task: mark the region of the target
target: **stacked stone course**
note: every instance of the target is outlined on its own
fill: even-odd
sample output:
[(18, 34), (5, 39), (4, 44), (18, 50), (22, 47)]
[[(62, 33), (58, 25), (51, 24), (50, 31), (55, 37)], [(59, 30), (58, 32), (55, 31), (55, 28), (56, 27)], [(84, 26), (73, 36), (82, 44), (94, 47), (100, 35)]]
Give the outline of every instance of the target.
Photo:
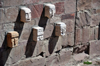
[[(100, 28), (100, 1), (98, 0), (0, 0), (0, 66), (72, 66), (71, 64), (74, 58), (73, 59), (74, 54), (78, 55), (80, 53), (84, 53), (90, 55), (93, 59), (93, 57), (100, 56), (100, 39)], [(7, 47), (7, 43), (6, 32), (8, 31), (16, 31), (19, 33), (19, 37), (18, 46), (13, 48), (11, 48)], [(25, 6), (31, 9), (32, 13), (32, 21), (28, 23), (24, 23), (20, 21), (20, 6)], [(35, 25), (37, 25), (44, 28), (44, 40), (36, 42), (35, 43), (32, 39), (32, 27)], [(57, 37), (53, 35), (54, 29), (54, 22), (58, 22), (56, 21), (60, 22), (60, 21), (65, 23), (67, 28), (66, 29), (66, 35)], [(53, 18), (49, 19), (45, 17), (44, 16), (44, 3), (51, 3), (55, 5), (56, 7), (56, 12)], [(75, 66), (77, 65), (72, 65)]]

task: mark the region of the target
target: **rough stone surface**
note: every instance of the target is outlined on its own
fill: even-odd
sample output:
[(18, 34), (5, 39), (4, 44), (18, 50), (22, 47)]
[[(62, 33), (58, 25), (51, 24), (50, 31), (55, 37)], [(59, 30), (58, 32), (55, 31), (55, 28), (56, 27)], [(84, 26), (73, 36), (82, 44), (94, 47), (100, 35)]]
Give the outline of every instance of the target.
[[(99, 58), (100, 54), (100, 45), (99, 47), (100, 40), (99, 42), (100, 36), (100, 0), (0, 0), (0, 66), (86, 66), (88, 65), (82, 63), (87, 60), (91, 60), (93, 63), (93, 64), (87, 66), (100, 66), (100, 62), (95, 58)], [(8, 31), (17, 31), (19, 34), (18, 41), (18, 45), (17, 47), (11, 48), (7, 47), (7, 39), (6, 35)], [(25, 6), (29, 8), (30, 9), (32, 13), (31, 14), (32, 18), (31, 22), (25, 23), (21, 22), (20, 19), (20, 8), (21, 6)], [(36, 26), (34, 25), (37, 25), (44, 28), (44, 39), (41, 41), (33, 41), (33, 34), (32, 27)], [(65, 36), (55, 36), (54, 29), (54, 23), (56, 22), (62, 22), (66, 24), (66, 31)], [(44, 3), (49, 3), (54, 4), (56, 8), (56, 12), (52, 18), (48, 18), (44, 16), (45, 12), (44, 7)], [(91, 57), (86, 58), (84, 57), (88, 55)]]
[(64, 9), (65, 11), (64, 6), (64, 2), (60, 2), (55, 4), (56, 8), (56, 14), (60, 14), (64, 13)]
[(73, 56), (74, 60), (79, 61), (81, 61), (85, 59), (85, 57), (88, 57), (90, 55), (83, 53), (78, 53), (80, 54), (76, 54)]
[(35, 18), (41, 17), (43, 9), (43, 4), (34, 5), (32, 4), (27, 6), (31, 9), (32, 13), (31, 12), (32, 16), (32, 19)]
[(89, 41), (89, 33), (90, 27), (84, 27), (82, 30), (82, 42), (85, 43)]
[(75, 42), (76, 46), (77, 44), (81, 44), (82, 40), (82, 29), (80, 28), (76, 28), (76, 31), (75, 40), (76, 44)]
[(64, 3), (65, 9), (65, 13), (74, 13), (76, 10), (76, 1), (74, 0), (65, 0), (65, 5)]
[(91, 56), (100, 55), (100, 51), (99, 53), (100, 49), (100, 44), (99, 46), (100, 42), (99, 40), (93, 40), (95, 41), (90, 41), (90, 52), (89, 52)]
[(5, 15), (8, 23), (9, 22), (13, 22), (17, 20), (18, 12), (18, 8), (14, 7), (9, 7), (11, 8), (6, 8), (5, 11)]

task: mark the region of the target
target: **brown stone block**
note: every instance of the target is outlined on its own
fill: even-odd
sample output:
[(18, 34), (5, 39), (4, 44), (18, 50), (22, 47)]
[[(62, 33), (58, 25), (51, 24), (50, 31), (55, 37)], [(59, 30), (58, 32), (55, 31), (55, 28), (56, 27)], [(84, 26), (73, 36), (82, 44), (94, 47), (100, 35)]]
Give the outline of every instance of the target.
[(61, 16), (61, 20), (68, 19), (74, 19), (75, 15), (75, 13), (71, 13), (73, 14), (66, 14)]
[(18, 32), (14, 31), (11, 31), (7, 33), (7, 43), (8, 47), (12, 47), (11, 48), (18, 46), (18, 39), (19, 35)]

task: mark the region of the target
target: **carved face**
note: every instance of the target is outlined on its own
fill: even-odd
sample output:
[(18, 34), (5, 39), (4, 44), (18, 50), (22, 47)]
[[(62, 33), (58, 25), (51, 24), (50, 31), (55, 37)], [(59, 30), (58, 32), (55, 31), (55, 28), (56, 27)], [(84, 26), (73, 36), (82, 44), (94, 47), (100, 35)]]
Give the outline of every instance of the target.
[(58, 36), (64, 36), (66, 33), (66, 24), (62, 22), (56, 22), (55, 25), (55, 35)]
[(64, 36), (66, 32), (66, 26), (61, 26), (61, 35)]
[(48, 3), (43, 5), (45, 5), (45, 16), (49, 18), (52, 18), (54, 15), (56, 11), (55, 6), (55, 5), (49, 3), (48, 5)]
[(43, 29), (38, 29), (38, 34), (37, 41), (43, 40), (43, 32), (44, 34)]
[(43, 27), (35, 26), (37, 27), (33, 27), (33, 40), (35, 41), (39, 41), (43, 40), (43, 36), (44, 32), (43, 31)]
[(18, 39), (19, 35), (18, 32), (14, 31), (9, 31), (7, 34), (7, 43), (8, 47), (12, 47), (11, 48), (18, 46)]
[(25, 14), (27, 15), (25, 16), (26, 20), (27, 21), (31, 21), (31, 12)]
[(26, 7), (22, 7), (21, 10), (21, 21), (24, 22), (30, 22), (31, 20), (31, 10), (30, 9)]

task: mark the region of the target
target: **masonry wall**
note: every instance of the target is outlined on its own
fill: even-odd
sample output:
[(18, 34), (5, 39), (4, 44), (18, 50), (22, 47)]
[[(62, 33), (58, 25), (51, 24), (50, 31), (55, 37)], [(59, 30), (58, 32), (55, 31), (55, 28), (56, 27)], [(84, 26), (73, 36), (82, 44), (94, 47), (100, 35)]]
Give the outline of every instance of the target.
[[(56, 0), (0, 0), (0, 66), (67, 66), (69, 62), (70, 64), (72, 57), (73, 59), (73, 54), (76, 54), (84, 52), (89, 55), (91, 56), (95, 56), (100, 55), (100, 51), (99, 53), (100, 47), (100, 43), (99, 39), (100, 39), (99, 35), (99, 31), (100, 13), (100, 1), (98, 0)], [(13, 31), (13, 30), (18, 32), (19, 33), (19, 37), (18, 46), (13, 48), (11, 48), (7, 47), (7, 43), (6, 32), (9, 31)], [(20, 11), (19, 7), (21, 6), (26, 6), (31, 9), (32, 13), (32, 21), (28, 23), (24, 23), (20, 21)], [(32, 39), (32, 28), (35, 24), (36, 25), (43, 27), (45, 29), (44, 32), (44, 40), (42, 41), (34, 42)], [(65, 36), (61, 36), (57, 37), (53, 35), (54, 27), (54, 22), (58, 22), (56, 21), (61, 21), (65, 23), (67, 27), (66, 30), (67, 31)], [(48, 2), (54, 4), (56, 7), (56, 12), (54, 18), (49, 19), (45, 17), (44, 16), (44, 8), (43, 4), (45, 3)]]

